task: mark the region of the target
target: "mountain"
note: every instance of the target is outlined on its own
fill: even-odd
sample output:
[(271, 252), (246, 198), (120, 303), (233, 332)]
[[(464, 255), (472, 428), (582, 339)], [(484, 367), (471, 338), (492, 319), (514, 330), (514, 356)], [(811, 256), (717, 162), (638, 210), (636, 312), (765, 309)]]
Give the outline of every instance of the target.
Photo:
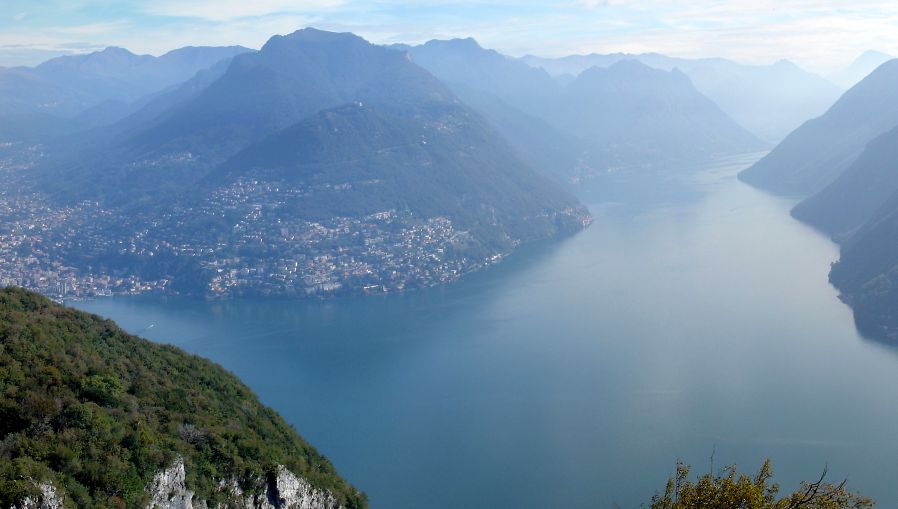
[(292, 212), (314, 220), (324, 220), (334, 216), (362, 217), (385, 210), (405, 210), (419, 217), (449, 216), (456, 224), (474, 233), (475, 242), (501, 242), (489, 249), (509, 249), (502, 239), (534, 240), (558, 228), (573, 229), (557, 223), (557, 212), (577, 206), (576, 202), (558, 188), (528, 170), (475, 113), (452, 103), (429, 105), (429, 111), (408, 116), (369, 106), (351, 105), (323, 111), (242, 151), (207, 177), (205, 182), (213, 187), (232, 184), (250, 171), (254, 178), (299, 188), (310, 188), (325, 182), (358, 182), (363, 179), (380, 183), (311, 194), (292, 206)]
[(157, 345), (125, 333), (111, 321), (65, 307), (33, 293), (10, 288), (0, 290), (0, 438), (7, 445), (0, 456), (0, 506), (56, 508), (121, 507), (215, 507), (217, 503), (256, 509), (276, 507), (320, 509), (359, 508), (367, 506), (365, 496), (337, 475), (334, 467), (272, 410), (263, 406), (255, 395), (234, 376), (213, 363), (170, 346)]
[(154, 99), (141, 110), (79, 145), (90, 153), (72, 152), (37, 171), (42, 187), (65, 204), (96, 203), (105, 210), (74, 219), (89, 222), (96, 234), (90, 248), (57, 245), (50, 249), (72, 266), (106, 275), (126, 271), (171, 291), (219, 296), (248, 293), (306, 295), (395, 291), (445, 283), (498, 260), (526, 242), (572, 233), (590, 223), (589, 214), (575, 198), (531, 168), (488, 122), (402, 52), (371, 44), (356, 35), (307, 29), (271, 38), (259, 52), (236, 56), (220, 74), (211, 70)]
[(898, 339), (898, 255), (898, 192), (895, 192), (861, 227), (842, 243), (840, 260), (832, 266), (830, 281), (839, 289), (841, 298), (853, 308), (856, 324), (861, 332), (871, 337), (895, 343)]
[[(534, 55), (526, 55), (520, 58), (521, 61), (533, 67), (543, 69), (553, 76), (559, 76), (566, 75), (575, 76), (592, 67), (608, 67), (622, 60), (629, 60), (633, 59), (634, 55), (621, 53), (609, 54), (604, 54), (592, 53), (584, 55), (569, 55), (561, 57), (541, 57)], [(647, 57), (654, 54), (643, 54)]]
[(843, 238), (862, 225), (876, 213), (898, 189), (898, 126), (887, 133), (873, 140), (845, 172), (820, 192), (798, 204), (792, 211), (794, 217), (819, 229), (836, 238)]
[(781, 61), (771, 65), (743, 65), (724, 59), (686, 59), (670, 57), (656, 53), (636, 54), (604, 54), (576, 55), (554, 59), (526, 56), (521, 59), (530, 65), (545, 69), (553, 75), (578, 74), (592, 67), (609, 67), (620, 61), (635, 60), (655, 69), (668, 70), (679, 69), (689, 77), (697, 89), (713, 101), (739, 124), (766, 141), (775, 143), (807, 120), (820, 115), (837, 99), (842, 90), (818, 75), (804, 71), (789, 61)]
[(750, 168), (740, 173), (740, 178), (748, 183), (777, 193), (801, 196), (810, 196), (820, 191), (841, 175), (861, 153), (870, 141), (898, 125), (898, 60), (892, 60), (884, 64), (847, 92), (822, 116), (807, 122), (793, 132), (766, 156)]
[(428, 100), (447, 101), (456, 100), (433, 77), (394, 52), (373, 46), (363, 39), (348, 33), (336, 33), (305, 29), (289, 35), (272, 37), (259, 52), (236, 57), (223, 76), (187, 103), (168, 113), (166, 117), (129, 141), (132, 146), (149, 154), (189, 152), (205, 166), (222, 162), (245, 146), (319, 111), (353, 102), (363, 102), (387, 106), (397, 111)]
[(432, 73), (441, 80), (450, 84), (461, 84), (476, 90), (486, 92), (527, 113), (543, 116), (550, 107), (551, 99), (560, 92), (561, 86), (545, 71), (525, 65), (519, 61), (501, 54), (493, 50), (483, 48), (473, 39), (434, 40), (408, 49), (414, 61)]
[(709, 99), (697, 91), (687, 76), (679, 71), (665, 71), (654, 69), (635, 61), (621, 61), (607, 68), (594, 67), (583, 72), (572, 82), (565, 87), (549, 118), (556, 126), (580, 137), (601, 154), (600, 159), (622, 166), (675, 161), (690, 162), (709, 159), (716, 156), (760, 150), (765, 145), (737, 124)]
[(878, 67), (884, 63), (894, 58), (894, 57), (878, 51), (868, 50), (862, 54), (848, 66), (840, 71), (829, 76), (830, 81), (846, 89), (851, 88), (867, 76)]
[(578, 168), (583, 162), (586, 147), (577, 137), (551, 125), (545, 119), (552, 101), (560, 92), (560, 85), (544, 71), (532, 68), (492, 50), (482, 48), (474, 39), (433, 40), (418, 46), (393, 46), (394, 49), (409, 52), (415, 62), (436, 76), (467, 104), (482, 114), (493, 127), (509, 140), (521, 156), (530, 164), (558, 181), (568, 182), (577, 177)]
[[(566, 154), (552, 158), (565, 163), (551, 169), (557, 175), (567, 172), (567, 181), (625, 166), (642, 166), (708, 157), (712, 155), (757, 150), (764, 145), (729, 119), (714, 105), (693, 88), (688, 79), (680, 73), (660, 71), (629, 62), (622, 62), (606, 70), (595, 68), (568, 80), (556, 80), (545, 71), (479, 46), (472, 38), (431, 42), (406, 49), (414, 60), (445, 82), (467, 102), (476, 108), (530, 160), (538, 159), (528, 153), (528, 148), (549, 145)], [(690, 143), (683, 144), (683, 136), (691, 137)], [(554, 141), (539, 145), (539, 139)], [(663, 147), (677, 150), (664, 152)], [(534, 164), (545, 168), (545, 162)]]
[[(89, 54), (54, 58), (35, 67), (0, 68), (0, 119), (25, 123), (26, 129), (19, 135), (13, 130), (0, 132), (7, 140), (18, 136), (28, 140), (39, 134), (53, 134), (80, 129), (105, 121), (116, 120), (131, 111), (130, 103), (186, 81), (199, 71), (210, 67), (218, 62), (251, 50), (237, 46), (227, 47), (189, 47), (175, 50), (158, 57), (147, 55), (136, 55), (124, 49), (112, 47)], [(26, 128), (31, 123), (56, 124), (56, 129), (50, 131)], [(93, 108), (101, 109), (103, 113), (74, 118)]]
[(174, 50), (158, 57), (134, 54), (123, 48), (111, 47), (89, 54), (54, 58), (37, 66), (30, 72), (51, 83), (63, 84), (69, 89), (92, 96), (99, 100), (111, 100), (129, 102), (180, 83), (190, 78), (200, 70), (208, 68), (220, 61), (252, 50), (238, 46), (223, 47), (187, 47)]

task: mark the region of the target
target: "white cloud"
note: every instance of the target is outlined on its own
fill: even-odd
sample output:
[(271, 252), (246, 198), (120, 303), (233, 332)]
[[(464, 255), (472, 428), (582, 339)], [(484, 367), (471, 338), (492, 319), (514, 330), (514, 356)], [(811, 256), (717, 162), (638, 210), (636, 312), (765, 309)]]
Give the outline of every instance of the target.
[(242, 0), (150, 0), (142, 4), (142, 10), (147, 14), (160, 16), (197, 18), (205, 20), (218, 21), (230, 21), (242, 18), (259, 17), (280, 14), (292, 14), (313, 13), (340, 7), (346, 4), (346, 0), (256, 0), (252, 1)]
[[(0, 27), (0, 44), (21, 44), (35, 48), (64, 50), (67, 43), (78, 42), (87, 45), (119, 45), (140, 53), (158, 54), (188, 44), (261, 46), (271, 35), (288, 33), (306, 26), (354, 32), (376, 43), (408, 42), (415, 43), (434, 38), (474, 36), (484, 45), (514, 55), (533, 53), (549, 56), (595, 52), (657, 52), (686, 57), (720, 56), (751, 63), (769, 63), (784, 57), (819, 71), (830, 71), (870, 48), (898, 55), (898, 2), (878, 0), (692, 0), (688, 2), (669, 0), (545, 0), (541, 2), (458, 0), (137, 0), (130, 12), (112, 9), (113, 0), (64, 0), (56, 10), (66, 13), (55, 18), (31, 14), (16, 23), (9, 22), (22, 7), (5, 16), (10, 24)], [(107, 3), (120, 19), (96, 19), (96, 6)]]

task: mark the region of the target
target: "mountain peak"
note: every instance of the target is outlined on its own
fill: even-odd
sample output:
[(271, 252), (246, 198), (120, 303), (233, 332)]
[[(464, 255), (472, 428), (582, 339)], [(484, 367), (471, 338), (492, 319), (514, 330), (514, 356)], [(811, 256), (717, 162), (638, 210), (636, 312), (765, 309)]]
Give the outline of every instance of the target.
[(447, 41), (448, 44), (466, 48), (477, 49), (482, 49), (482, 47), (475, 39), (471, 37), (465, 38), (454, 38)]
[(862, 80), (857, 85), (881, 81), (887, 81), (891, 84), (895, 78), (895, 73), (898, 73), (898, 58), (893, 58), (878, 65)]
[(888, 54), (875, 50), (867, 50), (860, 54), (855, 61), (855, 63), (860, 63), (874, 61), (878, 61), (889, 60), (895, 57)]
[(425, 43), (422, 47), (429, 48), (438, 48), (449, 49), (464, 52), (478, 52), (485, 51), (484, 48), (473, 38), (469, 37), (467, 38), (439, 39), (433, 39)]
[(648, 66), (639, 60), (632, 58), (625, 58), (621, 60), (612, 64), (608, 69), (625, 69), (633, 71), (639, 70), (640, 71), (653, 70)]
[(293, 41), (297, 41), (317, 43), (328, 43), (346, 40), (364, 41), (364, 39), (350, 32), (337, 32), (322, 30), (312, 27), (307, 27), (295, 31), (289, 34), (281, 36), (277, 35), (273, 36), (269, 41), (277, 39), (285, 39)]
[(784, 69), (789, 69), (798, 68), (798, 66), (793, 62), (787, 59), (781, 59), (773, 64), (773, 67)]
[(271, 37), (259, 51), (263, 54), (285, 50), (290, 51), (305, 47), (320, 47), (331, 46), (335, 47), (358, 46), (366, 46), (371, 45), (368, 41), (354, 34), (346, 32), (333, 32), (310, 28), (304, 28), (285, 35), (276, 35)]
[(111, 55), (116, 55), (135, 56), (137, 55), (125, 48), (120, 47), (116, 46), (109, 46), (102, 50), (94, 53), (96, 54)]
[(608, 77), (625, 77), (628, 79), (642, 79), (647, 76), (656, 75), (669, 74), (667, 72), (652, 68), (636, 59), (626, 58), (613, 63), (607, 67), (602, 67), (597, 65), (584, 70), (579, 76), (585, 80), (588, 80), (594, 77), (604, 79)]
[(46, 69), (79, 66), (86, 64), (93, 65), (101, 65), (106, 62), (119, 62), (138, 61), (141, 59), (152, 59), (153, 57), (147, 55), (139, 56), (124, 48), (114, 46), (110, 46), (101, 50), (83, 54), (62, 56), (50, 59), (38, 65), (36, 69)]

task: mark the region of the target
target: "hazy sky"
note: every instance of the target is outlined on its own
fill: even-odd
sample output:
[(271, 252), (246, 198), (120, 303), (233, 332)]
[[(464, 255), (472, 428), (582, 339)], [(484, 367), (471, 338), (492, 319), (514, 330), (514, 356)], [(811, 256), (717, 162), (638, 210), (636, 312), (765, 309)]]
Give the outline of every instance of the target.
[(531, 53), (549, 56), (594, 52), (657, 52), (683, 57), (722, 56), (749, 63), (769, 63), (785, 57), (813, 70), (824, 72), (843, 66), (867, 48), (898, 55), (898, 0), (699, 0), (684, 2), (664, 0), (593, 0), (523, 1), (425, 0), (419, 1), (319, 0), (0, 0), (0, 65), (30, 65), (59, 54), (88, 51), (112, 45), (125, 47), (137, 53), (159, 54), (179, 46), (239, 44), (258, 49), (271, 34), (288, 33), (305, 26), (354, 32), (374, 42), (421, 42), (433, 38), (473, 36), (486, 46), (514, 55)]

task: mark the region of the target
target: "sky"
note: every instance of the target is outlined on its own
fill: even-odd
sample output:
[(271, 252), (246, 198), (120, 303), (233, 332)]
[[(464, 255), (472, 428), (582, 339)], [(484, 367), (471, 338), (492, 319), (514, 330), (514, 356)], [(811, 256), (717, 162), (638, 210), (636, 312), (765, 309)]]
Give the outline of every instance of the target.
[(33, 65), (57, 55), (94, 51), (109, 46), (122, 46), (136, 53), (158, 55), (175, 48), (190, 45), (242, 45), (258, 49), (271, 35), (289, 33), (306, 25), (328, 30), (351, 31), (375, 43), (419, 43), (433, 38), (474, 37), (483, 45), (510, 55), (561, 56), (574, 53), (657, 52), (680, 57), (726, 57), (743, 63), (766, 64), (785, 58), (816, 72), (826, 73), (837, 70), (869, 48), (898, 56), (898, 0), (695, 0), (691, 1), (649, 0), (559, 0), (529, 1), (422, 0), (418, 1), (326, 0), (0, 0), (0, 66)]

